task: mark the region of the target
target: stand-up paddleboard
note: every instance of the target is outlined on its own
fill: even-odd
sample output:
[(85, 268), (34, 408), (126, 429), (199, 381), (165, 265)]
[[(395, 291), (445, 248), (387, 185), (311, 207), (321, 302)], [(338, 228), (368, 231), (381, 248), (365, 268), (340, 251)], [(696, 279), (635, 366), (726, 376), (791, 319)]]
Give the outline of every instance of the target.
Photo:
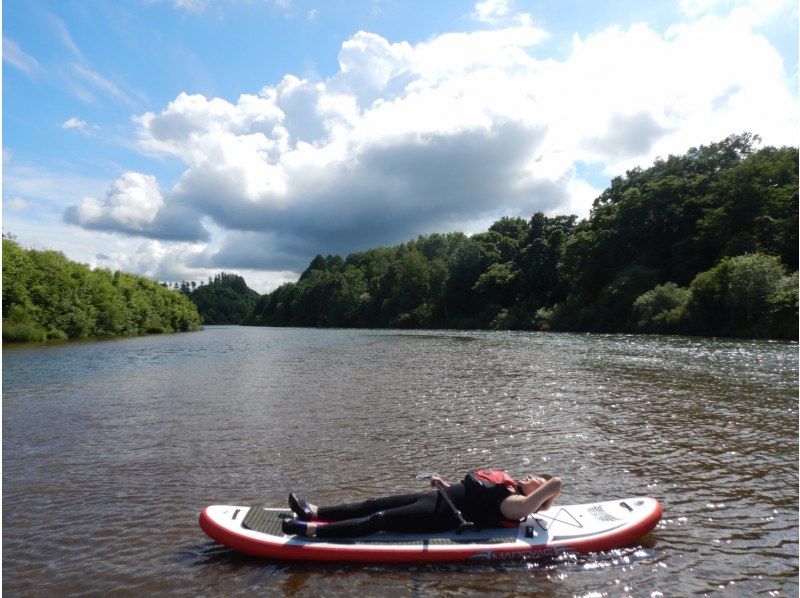
[(498, 560), (550, 557), (565, 553), (587, 553), (631, 546), (656, 526), (662, 514), (662, 505), (653, 498), (637, 497), (580, 505), (554, 506), (548, 510), (537, 512), (514, 526), (469, 531), (459, 534), (452, 532), (425, 534), (405, 534), (382, 532), (366, 536), (343, 539), (318, 539), (282, 534), (281, 521), (294, 515), (287, 509), (215, 505), (204, 508), (200, 514), (200, 527), (212, 539), (237, 551), (254, 556), (290, 560), (393, 563), (400, 562), (439, 562), (477, 559)]

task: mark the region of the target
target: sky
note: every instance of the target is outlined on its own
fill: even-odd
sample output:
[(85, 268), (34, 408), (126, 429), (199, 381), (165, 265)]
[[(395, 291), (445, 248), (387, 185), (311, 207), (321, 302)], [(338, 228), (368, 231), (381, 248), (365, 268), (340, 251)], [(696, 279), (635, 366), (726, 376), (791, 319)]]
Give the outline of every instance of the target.
[(220, 271), (240, 273), (251, 287), (262, 293), (296, 279), (316, 254), (339, 254), (395, 244), (432, 232), (481, 232), (501, 216), (576, 214), (588, 218), (593, 201), (614, 178), (635, 167), (746, 131), (760, 135), (764, 145), (798, 145), (798, 8), (796, 0), (486, 0), (475, 2), (387, 0), (4, 0), (2, 4), (2, 228), (24, 246), (61, 251), (70, 259), (98, 267), (146, 275), (160, 281), (203, 280)]

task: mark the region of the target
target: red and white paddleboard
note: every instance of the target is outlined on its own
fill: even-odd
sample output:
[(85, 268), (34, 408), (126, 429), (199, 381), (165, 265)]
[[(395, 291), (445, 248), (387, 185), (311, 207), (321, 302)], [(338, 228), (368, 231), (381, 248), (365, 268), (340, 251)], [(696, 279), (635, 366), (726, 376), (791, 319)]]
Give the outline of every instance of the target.
[(287, 560), (390, 563), (409, 562), (441, 562), (477, 559), (492, 560), (550, 557), (565, 553), (587, 553), (631, 546), (652, 530), (661, 518), (662, 507), (657, 500), (647, 497), (635, 497), (587, 504), (559, 506), (535, 513), (513, 527), (492, 528), (458, 534), (454, 531), (431, 534), (400, 534), (383, 532), (367, 536), (339, 540), (315, 539), (282, 534), (281, 520), (292, 515), (288, 509), (215, 505), (204, 508), (200, 514), (200, 527), (212, 539), (237, 551), (254, 556)]

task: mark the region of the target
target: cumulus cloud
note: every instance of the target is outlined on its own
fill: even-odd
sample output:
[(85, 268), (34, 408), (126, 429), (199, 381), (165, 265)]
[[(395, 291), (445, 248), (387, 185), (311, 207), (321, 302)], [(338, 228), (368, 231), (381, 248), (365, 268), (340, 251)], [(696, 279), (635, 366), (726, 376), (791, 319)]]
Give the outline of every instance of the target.
[(186, 166), (178, 181), (162, 195), (154, 178), (130, 172), (114, 183), (105, 200), (87, 199), (67, 211), (67, 220), (80, 226), (160, 239), (204, 240), (209, 236), (200, 220), (208, 218), (227, 235), (218, 246), (191, 254), (193, 266), (299, 271), (315, 253), (340, 253), (399, 242), (420, 233), (454, 230), (459, 223), (483, 221), (503, 215), (529, 216), (533, 211), (587, 215), (592, 199), (600, 192), (579, 176), (579, 162), (613, 176), (628, 168), (748, 129), (761, 135), (767, 143), (795, 143), (796, 101), (788, 90), (780, 55), (746, 18), (714, 15), (694, 1), (697, 16), (660, 32), (645, 24), (608, 28), (583, 38), (575, 36), (570, 54), (561, 61), (539, 57), (541, 43), (548, 35), (504, 0), (479, 2), (474, 13), (494, 27), (469, 33), (448, 33), (417, 44), (395, 42), (361, 30), (341, 45), (338, 73), (317, 82), (291, 75), (233, 101), (182, 93), (161, 110), (137, 116), (140, 148), (149, 154), (174, 156)]
[[(130, 239), (117, 239), (117, 243), (105, 244), (105, 251), (97, 252), (88, 261), (92, 266), (127, 272), (135, 272), (157, 280), (166, 282), (189, 281), (202, 282), (228, 266), (209, 263), (204, 257), (209, 251), (204, 244), (147, 240), (132, 244)], [(261, 293), (267, 292), (286, 282), (297, 280), (297, 273), (293, 271), (268, 271), (236, 267), (236, 271), (245, 278), (249, 287)], [(90, 239), (83, 242), (90, 243)]]
[(613, 114), (608, 122), (607, 129), (601, 136), (591, 138), (586, 141), (587, 147), (603, 155), (616, 159), (647, 155), (655, 143), (670, 131), (666, 128), (660, 125), (650, 113), (643, 111), (632, 115)]
[(157, 238), (166, 238), (174, 240), (204, 240), (209, 237), (200, 223), (177, 204), (166, 206), (154, 176), (133, 172), (127, 172), (114, 182), (103, 200), (92, 197), (86, 197), (78, 204), (67, 209), (64, 217), (67, 222), (89, 229), (125, 233)]
[(134, 172), (127, 172), (113, 184), (104, 201), (89, 197), (83, 200), (72, 212), (75, 222), (85, 226), (92, 225), (118, 227), (123, 230), (142, 231), (145, 226), (152, 223), (164, 203), (155, 177)]
[(203, 278), (208, 269), (194, 268), (189, 265), (197, 254), (203, 251), (202, 245), (187, 243), (164, 243), (157, 240), (147, 240), (130, 249), (123, 252), (110, 252), (105, 258), (105, 266), (120, 270), (137, 272), (161, 281), (198, 280)]

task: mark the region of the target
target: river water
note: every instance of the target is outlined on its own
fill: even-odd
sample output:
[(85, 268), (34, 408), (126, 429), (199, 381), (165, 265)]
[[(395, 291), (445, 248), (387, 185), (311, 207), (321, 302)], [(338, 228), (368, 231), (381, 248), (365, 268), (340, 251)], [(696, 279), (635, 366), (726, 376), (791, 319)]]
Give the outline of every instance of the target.
[[(32, 347), (3, 348), (3, 588), (7, 595), (338, 595), (519, 594), (601, 596), (665, 596), (724, 591), (734, 595), (798, 595), (798, 348), (796, 343), (647, 336), (491, 332), (333, 330), (209, 327), (201, 332)], [(197, 526), (198, 511), (206, 504), (259, 504), (282, 507), (290, 490), (322, 503), (426, 489), (414, 476), (429, 470), (456, 481), (468, 470), (489, 464), (517, 474), (547, 471), (565, 480), (561, 503), (574, 503), (640, 495), (656, 496), (665, 507), (662, 522), (637, 548), (609, 553), (518, 563), (399, 566), (290, 564), (244, 557), (210, 541)]]

